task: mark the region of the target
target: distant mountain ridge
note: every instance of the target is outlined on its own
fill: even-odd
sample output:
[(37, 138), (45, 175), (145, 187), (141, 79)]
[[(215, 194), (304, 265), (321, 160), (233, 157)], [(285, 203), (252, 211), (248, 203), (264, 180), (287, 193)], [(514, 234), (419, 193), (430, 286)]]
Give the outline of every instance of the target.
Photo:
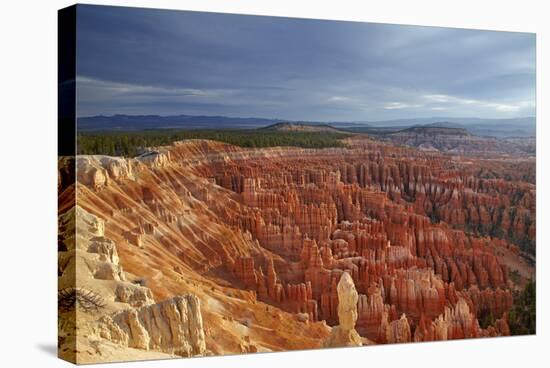
[(98, 115), (100, 116), (82, 117), (78, 118), (78, 129), (84, 131), (115, 130), (128, 130), (161, 129), (177, 128), (184, 129), (213, 129), (222, 127), (229, 128), (255, 128), (276, 123), (281, 121), (281, 119), (249, 118), (231, 117), (224, 116), (182, 115), (165, 116), (155, 115), (126, 115), (119, 114), (110, 116)]
[(444, 122), (424, 125), (418, 125), (403, 129), (387, 128), (373, 128), (375, 133), (368, 133), (373, 139), (394, 143), (392, 144), (403, 145), (414, 147), (424, 151), (432, 151), (447, 152), (456, 154), (479, 155), (501, 154), (503, 153), (517, 155), (532, 155), (536, 150), (536, 143), (534, 138), (524, 138), (506, 139), (482, 136), (472, 134), (466, 129), (456, 124)]
[(248, 117), (209, 116), (203, 115), (175, 115), (171, 116), (149, 115), (128, 115), (119, 114), (110, 116), (103, 115), (78, 118), (78, 131), (97, 131), (106, 130), (111, 131), (115, 130), (126, 131), (150, 129), (251, 129), (262, 128), (281, 123), (312, 125), (327, 125), (337, 130), (377, 134), (376, 132), (387, 131), (396, 131), (415, 126), (429, 126), (467, 129), (472, 134), (482, 136), (491, 136), (500, 138), (511, 137), (534, 137), (536, 132), (536, 117), (527, 117), (504, 119), (463, 118), (438, 117), (403, 119), (380, 121), (363, 121), (335, 122), (293, 121), (283, 119)]
[(343, 131), (336, 128), (328, 124), (297, 123), (287, 122), (281, 122), (266, 127), (260, 128), (260, 130), (269, 131), (292, 132), (323, 132), (342, 133)]
[(397, 127), (402, 128), (421, 125), (426, 126), (439, 126), (459, 128), (464, 128), (474, 135), (483, 136), (490, 136), (499, 138), (512, 137), (533, 137), (536, 133), (536, 117), (526, 117), (499, 119), (469, 118), (431, 117), (425, 118), (403, 119), (371, 122), (367, 122), (370, 126), (379, 128), (381, 127), (388, 128)]
[(464, 129), (464, 125), (461, 125), (461, 124), (444, 121), (440, 122), (426, 124), (422, 126), (428, 127), (432, 127), (449, 128), (456, 128), (460, 129), (460, 128)]
[(388, 133), (393, 135), (400, 134), (414, 134), (428, 136), (471, 136), (471, 133), (467, 129), (460, 127), (444, 126), (431, 124), (429, 125), (419, 126), (415, 126), (402, 130), (396, 132)]

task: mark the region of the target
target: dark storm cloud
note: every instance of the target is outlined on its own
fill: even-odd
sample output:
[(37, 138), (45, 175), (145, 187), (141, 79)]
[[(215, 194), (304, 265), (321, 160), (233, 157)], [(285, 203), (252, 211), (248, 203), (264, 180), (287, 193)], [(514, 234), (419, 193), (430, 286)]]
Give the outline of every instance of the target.
[(93, 6), (78, 6), (78, 114), (82, 116), (100, 114), (222, 114), (234, 116), (253, 116), (316, 120), (370, 120), (441, 115), (452, 116), (505, 117), (535, 114), (535, 38), (532, 34), (313, 20)]

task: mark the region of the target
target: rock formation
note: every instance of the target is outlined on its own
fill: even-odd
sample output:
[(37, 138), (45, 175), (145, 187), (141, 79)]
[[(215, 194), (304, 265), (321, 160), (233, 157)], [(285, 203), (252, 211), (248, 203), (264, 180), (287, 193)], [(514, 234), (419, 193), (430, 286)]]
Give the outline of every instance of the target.
[(400, 319), (392, 321), (386, 328), (386, 343), (403, 343), (411, 341), (411, 329), (409, 323), (405, 314), (403, 314)]
[(331, 347), (361, 346), (362, 342), (361, 338), (355, 329), (355, 325), (357, 320), (357, 309), (358, 295), (352, 277), (346, 272), (344, 272), (341, 277), (337, 287), (338, 295), (338, 314), (339, 324), (332, 329), (331, 335), (324, 346)]
[(138, 309), (130, 309), (119, 312), (111, 316), (106, 316), (101, 319), (98, 329), (101, 337), (115, 343), (134, 348), (146, 350), (157, 350), (182, 356), (203, 355), (206, 351), (205, 338), (199, 300), (194, 294), (193, 295), (179, 296), (163, 302), (142, 307)]
[[(105, 222), (77, 205), (60, 217), (61, 240), (59, 258), (59, 295), (61, 319), (62, 323), (59, 332), (61, 341), (75, 349), (75, 355), (64, 355), (74, 362), (81, 362), (77, 353), (80, 346), (112, 343), (124, 347), (184, 356), (201, 355), (206, 354), (205, 337), (199, 299), (194, 295), (177, 296), (164, 302), (156, 303), (149, 288), (127, 281), (125, 273), (119, 263), (119, 257), (114, 241), (105, 237)], [(120, 310), (114, 313), (108, 313), (97, 319), (91, 317), (108, 309)]]
[[(534, 161), (522, 153), (491, 154), (487, 157), (475, 150), (469, 153), (443, 153), (375, 141), (362, 135), (346, 139), (344, 148), (304, 149), (291, 147), (243, 148), (207, 140), (188, 140), (157, 148), (137, 157), (80, 156), (73, 162), (61, 159), (59, 179), (59, 287), (76, 286), (101, 295), (107, 304), (104, 310), (85, 314), (85, 319), (112, 341), (93, 334), (104, 350), (106, 361), (121, 360), (114, 347), (146, 357), (201, 352), (189, 341), (158, 339), (152, 321), (168, 314), (160, 304), (192, 293), (200, 302), (206, 350), (216, 354), (313, 348), (326, 344), (356, 345), (367, 339), (376, 343), (443, 340), (467, 337), (502, 336), (510, 333), (506, 317), (513, 304), (513, 291), (534, 276), (533, 257), (536, 223)], [(341, 295), (340, 285), (351, 285), (348, 295)], [(81, 345), (92, 350), (92, 342), (80, 337)], [(75, 337), (60, 333), (65, 346)], [(99, 317), (105, 317), (103, 328), (97, 327)], [(491, 323), (479, 325), (484, 316)], [(70, 167), (78, 168), (73, 178)]]

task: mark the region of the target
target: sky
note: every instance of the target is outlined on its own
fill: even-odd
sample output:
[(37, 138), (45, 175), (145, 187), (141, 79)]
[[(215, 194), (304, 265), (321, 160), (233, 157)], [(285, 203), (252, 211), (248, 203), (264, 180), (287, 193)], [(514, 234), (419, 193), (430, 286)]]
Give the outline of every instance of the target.
[(79, 5), (77, 12), (77, 115), (82, 116), (123, 114), (190, 115), (220, 115), (236, 117), (257, 117), (315, 121), (370, 121), (440, 116), (454, 117), (506, 118), (535, 115), (535, 34), (523, 33), (288, 18), (132, 8)]

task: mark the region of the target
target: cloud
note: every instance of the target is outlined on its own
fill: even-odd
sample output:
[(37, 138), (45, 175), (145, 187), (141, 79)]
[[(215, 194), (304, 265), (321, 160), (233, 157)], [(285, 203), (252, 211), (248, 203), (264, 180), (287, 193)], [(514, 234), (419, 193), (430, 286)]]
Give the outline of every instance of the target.
[(431, 107), (432, 110), (447, 110), (451, 108), (457, 108), (463, 105), (467, 105), (472, 108), (476, 107), (482, 109), (488, 109), (503, 113), (518, 112), (524, 109), (534, 108), (535, 104), (534, 101), (518, 101), (505, 103), (503, 102), (485, 101), (440, 94), (431, 94), (422, 96), (426, 100), (430, 102), (440, 104), (440, 105)]
[(356, 100), (354, 99), (349, 97), (341, 96), (330, 96), (328, 99), (329, 102), (351, 102)]
[(486, 105), (489, 107), (491, 107), (498, 111), (507, 112), (516, 112), (520, 110), (520, 106), (516, 105), (512, 105), (495, 103), (490, 103)]
[(450, 96), (439, 94), (431, 94), (433, 95), (428, 95), (422, 96), (425, 98), (431, 101), (436, 102), (445, 103), (449, 101), (450, 97)]
[(350, 22), (314, 20), (224, 14), (83, 5), (79, 7), (77, 60), (78, 74), (78, 113), (88, 115), (111, 113), (191, 114), (275, 117), (300, 120), (377, 120), (427, 116), (438, 110), (454, 116), (503, 117), (522, 114), (533, 115), (535, 111), (535, 39), (534, 34)]
[(414, 108), (419, 107), (422, 105), (414, 104), (410, 104), (398, 102), (390, 102), (384, 106), (384, 109), (390, 110), (403, 109)]
[(231, 92), (227, 90), (211, 90), (176, 87), (164, 87), (107, 81), (91, 78), (84, 76), (78, 76), (76, 80), (81, 92), (85, 92), (88, 90), (95, 90), (99, 96), (111, 95), (118, 95), (151, 96), (155, 97), (162, 96), (186, 97), (190, 96), (195, 97), (220, 97)]
[(445, 104), (457, 104), (462, 105), (479, 104), (483, 102), (477, 100), (466, 98), (441, 94), (430, 94), (428, 95), (423, 95), (422, 98), (431, 102)]

